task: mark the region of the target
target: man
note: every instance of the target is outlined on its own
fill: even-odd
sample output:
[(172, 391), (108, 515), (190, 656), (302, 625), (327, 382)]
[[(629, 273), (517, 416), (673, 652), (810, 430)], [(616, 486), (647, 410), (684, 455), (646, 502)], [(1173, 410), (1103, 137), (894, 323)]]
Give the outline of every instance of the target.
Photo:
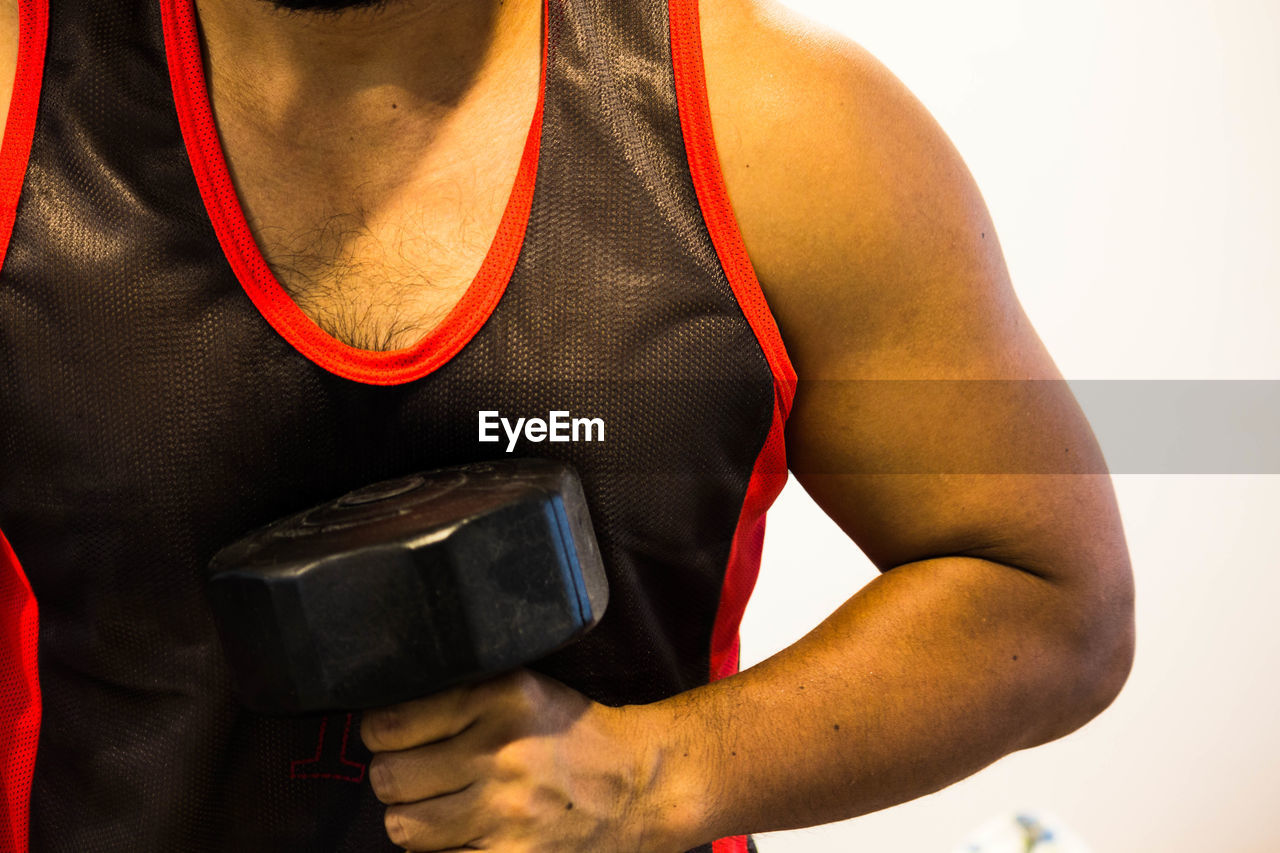
[[(958, 156), (921, 106), (871, 56), (775, 7), (751, 0), (501, 0), (293, 3), (259, 0), (9, 3), (6, 57), (16, 79), (0, 165), (9, 236), (0, 283), (3, 550), (5, 844), (41, 850), (368, 849), (613, 851), (745, 850), (747, 833), (838, 821), (938, 790), (1008, 753), (1066, 735), (1108, 706), (1127, 677), (1133, 646), (1131, 576), (1113, 494), (1090, 429), (1016, 301), (984, 203)], [(256, 526), (364, 483), (502, 452), (476, 438), (479, 410), (582, 412), (606, 423), (606, 442), (518, 447), (571, 461), (581, 470), (611, 580), (610, 610), (593, 634), (527, 671), (383, 710), (356, 718), (281, 720), (249, 716), (231, 700), (199, 577), (214, 550)], [(757, 569), (764, 515), (788, 467), (884, 573), (793, 647), (738, 674), (736, 630)]]

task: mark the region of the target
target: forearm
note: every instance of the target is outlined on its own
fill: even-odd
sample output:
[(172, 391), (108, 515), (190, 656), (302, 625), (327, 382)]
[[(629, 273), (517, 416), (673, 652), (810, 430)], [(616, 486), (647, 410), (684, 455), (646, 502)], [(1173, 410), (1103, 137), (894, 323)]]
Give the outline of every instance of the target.
[(1073, 599), (1051, 582), (997, 563), (950, 556), (900, 566), (875, 579), (806, 637), (768, 660), (730, 678), (634, 710), (652, 743), (649, 812), (678, 850), (728, 835), (811, 826), (852, 817), (925, 795), (969, 775), (1010, 752), (1061, 736), (1082, 724), (1108, 704), (1127, 671), (1127, 631), (1111, 637), (1083, 623)]

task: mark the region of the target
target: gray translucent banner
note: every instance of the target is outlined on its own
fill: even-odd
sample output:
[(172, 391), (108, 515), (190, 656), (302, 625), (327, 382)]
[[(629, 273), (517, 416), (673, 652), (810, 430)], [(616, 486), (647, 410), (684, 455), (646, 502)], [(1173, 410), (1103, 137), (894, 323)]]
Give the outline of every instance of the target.
[[(1223, 475), (1280, 474), (1280, 380), (1038, 380), (1016, 381), (954, 380), (809, 381), (800, 385), (798, 411), (805, 411), (806, 434), (824, 420), (818, 413), (838, 412), (853, 435), (887, 437), (883, 447), (861, 447), (836, 435), (842, 424), (828, 423), (828, 437), (811, 453), (794, 444), (789, 466), (799, 473), (864, 474), (1089, 474)], [(1070, 397), (1078, 402), (1101, 445), (1102, 459), (1085, 446), (1071, 446), (1069, 424), (1080, 416)], [(977, 434), (986, 438), (972, 443), (964, 437)]]
[(1272, 380), (1093, 380), (1068, 383), (1093, 427), (1111, 471), (1117, 474), (1280, 474), (1280, 381)]

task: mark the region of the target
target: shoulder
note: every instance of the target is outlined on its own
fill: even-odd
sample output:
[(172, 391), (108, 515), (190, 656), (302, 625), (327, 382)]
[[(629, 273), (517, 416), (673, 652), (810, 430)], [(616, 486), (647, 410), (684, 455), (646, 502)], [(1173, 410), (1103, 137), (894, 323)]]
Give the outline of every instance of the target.
[(19, 20), (17, 0), (0, 0), (0, 137), (2, 139), (13, 91), (16, 70), (19, 41)]
[[(956, 306), (998, 310), (1013, 300), (995, 235), (977, 187), (956, 150), (928, 111), (886, 67), (862, 47), (767, 0), (701, 0), (703, 47), (712, 123), (727, 190), (752, 261), (801, 378), (828, 371), (834, 360), (845, 360), (848, 341), (873, 341), (892, 330), (901, 333), (904, 316), (961, 323)], [(832, 317), (842, 320), (838, 330), (832, 328)]]

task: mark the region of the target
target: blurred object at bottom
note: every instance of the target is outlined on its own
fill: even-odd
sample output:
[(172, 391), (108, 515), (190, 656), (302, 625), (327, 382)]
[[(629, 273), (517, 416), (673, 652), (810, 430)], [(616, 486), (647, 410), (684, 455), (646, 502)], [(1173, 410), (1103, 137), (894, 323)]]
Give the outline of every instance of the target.
[(991, 820), (972, 833), (967, 841), (954, 849), (951, 853), (1092, 853), (1091, 848), (1066, 828), (1060, 819), (1047, 812), (1025, 811)]

